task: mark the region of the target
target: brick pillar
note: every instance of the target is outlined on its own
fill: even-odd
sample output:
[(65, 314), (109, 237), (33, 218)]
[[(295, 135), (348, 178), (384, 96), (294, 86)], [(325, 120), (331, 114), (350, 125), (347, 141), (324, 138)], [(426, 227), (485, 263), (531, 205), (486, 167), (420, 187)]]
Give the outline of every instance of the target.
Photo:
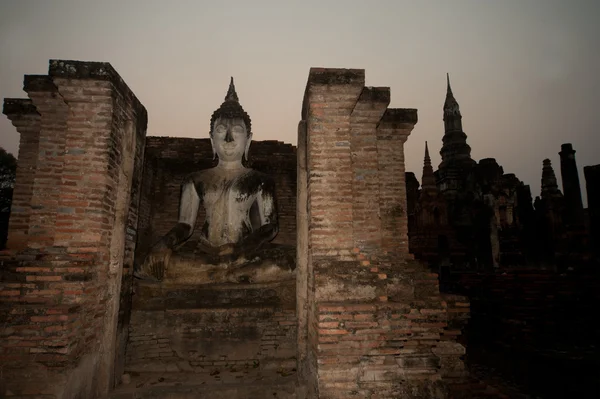
[(25, 75), (24, 89), (41, 116), (38, 153), (32, 190), (31, 213), (28, 236), (28, 248), (45, 248), (54, 244), (55, 234), (55, 226), (57, 215), (65, 211), (58, 206), (62, 182), (61, 182), (64, 159), (66, 120), (68, 113), (68, 107), (49, 75)]
[(352, 223), (352, 198), (353, 176), (350, 143), (351, 139), (350, 116), (364, 86), (364, 70), (311, 68), (305, 95), (307, 134), (308, 166), (308, 200), (310, 224), (309, 240), (313, 256), (349, 252), (353, 248)]
[(131, 287), (121, 286), (124, 272), (132, 263), (139, 194), (131, 195), (132, 188), (138, 193), (146, 128), (146, 111), (110, 64), (69, 61), (50, 61), (49, 76), (25, 76), (25, 88), (40, 118), (39, 149), (23, 155), (24, 159), (35, 158), (33, 176), (16, 180), (15, 189), (20, 190), (32, 180), (31, 214), (25, 251), (8, 250), (1, 254), (0, 305), (7, 316), (2, 320), (7, 329), (0, 331), (0, 364), (4, 386), (16, 395), (56, 399), (66, 397), (103, 398), (112, 386), (116, 351), (117, 319), (120, 304), (130, 302)]
[(377, 144), (379, 169), (380, 199), (379, 208), (382, 226), (382, 249), (408, 255), (409, 251), (408, 244), (408, 228), (405, 175), (404, 144), (418, 120), (416, 109), (388, 109), (384, 114), (377, 129)]
[(380, 248), (382, 243), (380, 210), (379, 205), (379, 175), (377, 129), (377, 125), (386, 110), (390, 100), (390, 88), (381, 88), (365, 87), (362, 92), (351, 114), (351, 146), (353, 181), (352, 227), (353, 235), (353, 247), (364, 253)]
[(416, 109), (386, 109), (389, 99), (389, 88), (364, 88), (364, 71), (311, 69), (302, 113), (307, 127), (308, 220), (307, 305), (298, 311), (307, 313), (306, 369), (300, 378), (307, 388), (302, 397), (313, 398), (382, 397), (444, 397), (439, 380), (462, 367), (459, 357), (465, 349), (456, 343), (440, 343), (447, 324), (447, 304), (439, 294), (437, 275), (429, 273), (426, 267), (411, 259), (408, 253), (405, 179), (403, 145), (417, 121)]
[[(307, 330), (307, 353), (302, 377), (306, 380), (307, 397), (313, 398), (318, 397), (323, 385), (319, 362), (322, 355), (319, 348), (321, 344), (319, 307), (321, 303), (339, 295), (336, 290), (343, 285), (343, 275), (335, 275), (335, 270), (329, 270), (328, 259), (339, 259), (350, 255), (353, 247), (352, 221), (353, 189), (353, 175), (351, 153), (351, 114), (364, 87), (364, 70), (333, 69), (311, 68), (308, 80), (303, 104), (302, 117), (306, 129), (307, 217), (308, 240), (307, 273), (307, 294), (305, 316), (299, 316), (299, 320), (306, 316)], [(333, 293), (328, 291), (327, 286), (333, 287)]]
[(56, 222), (56, 246), (69, 247), (69, 252), (102, 252), (108, 245), (108, 237), (103, 233), (107, 227), (107, 219), (114, 205), (105, 191), (112, 190), (109, 171), (117, 166), (109, 163), (118, 161), (109, 157), (119, 142), (111, 136), (113, 111), (112, 84), (108, 81), (100, 81), (58, 78), (54, 80), (59, 87), (61, 96), (67, 101), (71, 112), (66, 123), (64, 147), (65, 151), (63, 171), (61, 178), (61, 188), (58, 200), (60, 210)]
[(4, 99), (3, 112), (10, 120), (20, 134), (20, 139), (16, 179), (18, 183), (14, 189), (8, 230), (10, 239), (7, 243), (7, 248), (16, 250), (25, 248), (28, 236), (29, 222), (31, 215), (31, 205), (36, 164), (39, 150), (40, 116), (31, 100), (25, 99)]
[(113, 386), (118, 376), (114, 375), (115, 359), (123, 360), (124, 344), (118, 343), (117, 335), (119, 310), (120, 305), (129, 302), (124, 298), (131, 297), (131, 288), (122, 284), (123, 280), (131, 284), (128, 274), (132, 273), (133, 251), (136, 236), (129, 233), (137, 228), (137, 210), (139, 203), (139, 196), (132, 197), (132, 191), (139, 192), (140, 179), (142, 162), (140, 158), (146, 131), (146, 111), (110, 65), (101, 63), (53, 62), (50, 69), (60, 93), (68, 103), (71, 111), (67, 122), (65, 170), (59, 205), (65, 214), (57, 231), (57, 244), (68, 248), (71, 253), (94, 253), (98, 262), (94, 268), (95, 278), (87, 281), (85, 298), (86, 340), (94, 339), (101, 344), (97, 349), (99, 356), (95, 379), (95, 395), (104, 396)]

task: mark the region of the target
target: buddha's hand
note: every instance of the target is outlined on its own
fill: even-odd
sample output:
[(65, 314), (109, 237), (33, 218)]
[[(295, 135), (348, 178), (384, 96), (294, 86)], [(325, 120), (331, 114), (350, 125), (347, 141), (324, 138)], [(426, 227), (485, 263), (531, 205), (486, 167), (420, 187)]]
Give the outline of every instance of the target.
[(173, 251), (163, 242), (161, 241), (155, 245), (150, 252), (142, 265), (141, 270), (144, 274), (159, 281), (163, 279), (171, 256)]
[(270, 225), (263, 225), (256, 231), (252, 234), (248, 236), (241, 242), (236, 246), (237, 250), (243, 252), (250, 252), (254, 251), (258, 248), (263, 244), (273, 239), (274, 235), (277, 233), (276, 226)]
[(225, 244), (218, 247), (217, 249), (218, 253), (216, 253), (220, 256), (223, 256), (230, 255), (234, 253), (236, 249), (236, 245), (234, 244), (228, 243), (230, 244)]

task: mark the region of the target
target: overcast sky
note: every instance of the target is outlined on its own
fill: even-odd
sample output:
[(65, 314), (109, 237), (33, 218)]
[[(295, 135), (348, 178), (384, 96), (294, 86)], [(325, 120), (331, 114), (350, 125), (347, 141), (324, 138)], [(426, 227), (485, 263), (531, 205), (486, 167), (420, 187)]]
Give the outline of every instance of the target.
[[(295, 144), (303, 94), (310, 67), (364, 68), (367, 86), (391, 86), (391, 107), (418, 108), (419, 121), (406, 145), (407, 169), (421, 178), (424, 144), (428, 140), (434, 166), (439, 165), (443, 132), (442, 111), (446, 88), (446, 72), (450, 73), (453, 90), (462, 110), (464, 128), (475, 160), (494, 156), (507, 173), (514, 173), (539, 195), (543, 158), (550, 158), (560, 180), (559, 146), (567, 141), (574, 145), (584, 193), (583, 166), (600, 163), (600, 22), (600, 0), (490, 0), (292, 1), (147, 1), (58, 1), (0, 0), (0, 97), (23, 97), (23, 74), (47, 74), (48, 59), (68, 59), (110, 62), (149, 111), (149, 135), (205, 138), (208, 134), (210, 115), (222, 103), (230, 76), (234, 76), (241, 104), (251, 116), (255, 140), (275, 139)], [(5, 116), (0, 116), (0, 145), (16, 155), (19, 136)]]

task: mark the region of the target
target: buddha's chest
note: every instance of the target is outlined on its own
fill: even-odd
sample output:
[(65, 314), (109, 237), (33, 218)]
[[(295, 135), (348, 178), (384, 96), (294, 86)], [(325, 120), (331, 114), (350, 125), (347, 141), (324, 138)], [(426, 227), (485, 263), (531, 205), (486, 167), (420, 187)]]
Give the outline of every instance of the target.
[(204, 206), (208, 213), (214, 210), (220, 212), (234, 213), (241, 212), (246, 212), (251, 206), (256, 199), (256, 192), (252, 193), (241, 184), (235, 181), (221, 182), (221, 184), (210, 184), (205, 186), (203, 198)]

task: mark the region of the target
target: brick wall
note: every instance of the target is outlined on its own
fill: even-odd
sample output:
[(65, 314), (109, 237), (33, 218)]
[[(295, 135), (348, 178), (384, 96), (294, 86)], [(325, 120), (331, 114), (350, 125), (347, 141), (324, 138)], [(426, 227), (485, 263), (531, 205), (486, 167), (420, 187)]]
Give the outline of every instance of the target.
[[(181, 183), (185, 177), (194, 171), (216, 166), (209, 139), (198, 139), (159, 137), (149, 137), (146, 146), (146, 160), (144, 168), (144, 180), (142, 188), (140, 231), (139, 251), (143, 253), (151, 245), (170, 230), (177, 222), (178, 218)], [(273, 243), (296, 245), (296, 147), (277, 141), (253, 141), (250, 148), (247, 166), (271, 175), (275, 179), (280, 231)], [(204, 219), (204, 210), (200, 209), (195, 233), (179, 251), (190, 250), (194, 247)]]
[(405, 175), (404, 145), (417, 121), (417, 109), (387, 109), (379, 123), (377, 129), (378, 162), (380, 174), (380, 186), (379, 193), (380, 211), (382, 222), (382, 249), (395, 251), (408, 255), (408, 222)]
[(359, 248), (363, 251), (381, 247), (381, 240), (382, 220), (380, 213), (379, 197), (371, 194), (378, 192), (381, 184), (380, 180), (379, 165), (377, 131), (377, 126), (388, 106), (390, 99), (390, 88), (363, 88), (357, 103), (352, 111), (350, 119), (352, 140), (350, 145), (352, 158), (353, 184), (352, 225), (353, 237), (353, 247)]
[(120, 302), (126, 303), (131, 288), (122, 282), (130, 273), (137, 222), (137, 194), (131, 195), (131, 187), (139, 183), (143, 145), (146, 127), (146, 111), (109, 64), (52, 60), (48, 76), (26, 75), (24, 88), (31, 100), (5, 100), (4, 111), (22, 134), (15, 192), (19, 193), (15, 218), (11, 218), (7, 250), (1, 253), (0, 307), (3, 325), (0, 358), (3, 370), (2, 381), (4, 392), (23, 397), (39, 397), (44, 393), (48, 398), (101, 397), (107, 393), (113, 382), (116, 350), (116, 332), (123, 329), (117, 317)]
[(308, 182), (308, 207), (310, 211), (311, 225), (309, 232), (309, 237), (313, 255), (340, 253), (348, 253), (353, 247), (352, 229), (353, 225), (352, 191), (354, 174), (352, 168), (350, 116), (364, 86), (364, 72), (357, 70), (341, 70), (339, 74), (331, 76), (326, 69), (318, 69), (312, 68), (309, 80), (315, 83), (307, 85), (303, 108), (303, 118), (307, 125), (307, 167), (309, 171)]
[[(430, 273), (417, 261), (398, 260), (398, 256), (367, 256), (359, 254), (361, 274), (352, 271), (352, 262), (319, 259), (314, 266), (317, 274), (332, 273), (352, 281), (356, 292), (371, 286), (378, 300), (364, 300), (357, 296), (346, 298), (331, 298), (338, 300), (316, 302), (316, 319), (314, 327), (309, 326), (309, 338), (314, 341), (320, 397), (405, 397), (444, 397), (444, 382), (463, 378), (466, 373), (461, 357), (465, 354), (465, 347), (458, 341), (469, 315), (469, 302), (462, 296), (440, 295), (436, 274)], [(316, 282), (316, 289), (324, 289)]]
[(298, 283), (306, 292), (302, 310), (299, 337), (306, 337), (306, 357), (299, 366), (307, 383), (307, 396), (334, 398), (361, 397), (445, 397), (443, 379), (464, 377), (464, 367), (460, 358), (465, 348), (456, 341), (468, 313), (468, 303), (462, 298), (440, 296), (436, 274), (429, 273), (424, 265), (414, 261), (408, 253), (406, 199), (404, 160), (404, 143), (417, 121), (416, 109), (388, 109), (389, 89), (364, 87), (364, 70), (348, 70), (313, 68), (310, 72), (303, 106), (300, 143), (306, 142), (306, 185), (308, 217), (307, 242), (297, 251), (307, 251), (306, 264), (298, 264), (298, 278), (306, 278), (306, 283)]

